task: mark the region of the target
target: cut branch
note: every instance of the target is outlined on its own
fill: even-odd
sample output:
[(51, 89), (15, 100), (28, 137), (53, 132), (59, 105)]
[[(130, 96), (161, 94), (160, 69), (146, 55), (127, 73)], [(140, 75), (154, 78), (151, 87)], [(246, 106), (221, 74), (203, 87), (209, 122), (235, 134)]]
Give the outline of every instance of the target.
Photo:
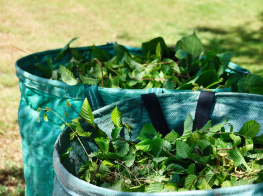
[(100, 65), (102, 76), (102, 87), (104, 87), (103, 71), (102, 64), (97, 58), (93, 59)]

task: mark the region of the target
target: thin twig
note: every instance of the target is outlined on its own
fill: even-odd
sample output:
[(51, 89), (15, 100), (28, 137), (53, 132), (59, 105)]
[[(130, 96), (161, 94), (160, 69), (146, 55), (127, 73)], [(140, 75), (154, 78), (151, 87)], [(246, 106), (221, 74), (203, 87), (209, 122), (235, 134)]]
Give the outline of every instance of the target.
[(30, 53), (18, 48), (18, 47), (15, 46), (11, 44), (10, 45), (18, 50), (19, 50), (25, 53), (30, 55)]
[(136, 144), (131, 142), (119, 137), (115, 138), (118, 139), (119, 139), (128, 143), (132, 145), (136, 145)]
[(224, 149), (217, 149), (218, 151), (227, 150), (233, 150), (235, 148), (228, 148)]
[(100, 167), (102, 163), (102, 161), (101, 159), (94, 173), (93, 174), (92, 178), (91, 178), (90, 182), (91, 184), (93, 180)]
[(118, 74), (114, 69), (109, 66), (107, 67), (112, 70), (117, 76)]
[(58, 117), (70, 128), (72, 132), (76, 134), (76, 136), (83, 148), (90, 161), (92, 162), (92, 160), (89, 156), (89, 155), (86, 150), (80, 139), (76, 133), (76, 131), (74, 131), (66, 121), (60, 116), (55, 112), (49, 108), (47, 109), (53, 113)]
[(93, 59), (99, 64), (101, 69), (102, 75), (102, 87), (104, 87), (103, 71), (102, 64), (97, 58)]
[(165, 151), (172, 156), (175, 157), (173, 154), (171, 154), (166, 146), (164, 146)]
[[(82, 75), (82, 71), (80, 69), (78, 65), (77, 68), (80, 76), (81, 75)], [(80, 82), (83, 83), (81, 79), (80, 78), (79, 76), (79, 78)]]

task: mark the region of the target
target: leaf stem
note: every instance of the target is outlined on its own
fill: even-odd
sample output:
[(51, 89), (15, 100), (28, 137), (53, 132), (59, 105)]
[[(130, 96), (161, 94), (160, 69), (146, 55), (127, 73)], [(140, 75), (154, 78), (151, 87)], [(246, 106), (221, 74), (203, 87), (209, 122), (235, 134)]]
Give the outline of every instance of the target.
[(97, 58), (93, 59), (100, 65), (102, 76), (102, 87), (104, 87), (103, 71), (102, 64)]
[(102, 161), (101, 159), (94, 173), (93, 174), (92, 178), (91, 178), (90, 182), (91, 184), (93, 180), (100, 167), (102, 163)]
[(103, 136), (103, 137), (107, 138), (108, 137), (104, 135), (105, 134), (101, 132), (98, 127), (90, 123), (83, 118), (71, 105), (67, 105), (70, 107), (79, 115), (80, 118), (81, 116), (81, 119), (88, 123), (90, 125), (102, 134)]
[[(83, 75), (81, 70), (80, 69), (78, 65), (77, 67), (79, 74), (80, 75), (80, 74)], [(80, 82), (83, 83), (81, 79), (80, 78), (79, 76), (79, 78)]]
[(173, 154), (171, 154), (166, 146), (164, 146), (165, 151), (172, 156), (175, 157)]
[(136, 144), (131, 142), (119, 137), (115, 138), (118, 139), (119, 139), (128, 143), (132, 145), (136, 145)]
[[(49, 108), (47, 109), (53, 113), (58, 117), (70, 128), (73, 133), (76, 133), (70, 126), (64, 119), (51, 109)], [(89, 156), (89, 155), (86, 150), (80, 139), (77, 134), (76, 135), (76, 136), (84, 150), (90, 161), (92, 162), (92, 160)], [(72, 109), (71, 105), (70, 106)]]
[(220, 78), (219, 80), (211, 84), (204, 88), (207, 89), (208, 89), (213, 86), (222, 82), (223, 80), (223, 78)]
[(114, 69), (109, 66), (107, 67), (112, 70), (117, 76), (118, 74)]

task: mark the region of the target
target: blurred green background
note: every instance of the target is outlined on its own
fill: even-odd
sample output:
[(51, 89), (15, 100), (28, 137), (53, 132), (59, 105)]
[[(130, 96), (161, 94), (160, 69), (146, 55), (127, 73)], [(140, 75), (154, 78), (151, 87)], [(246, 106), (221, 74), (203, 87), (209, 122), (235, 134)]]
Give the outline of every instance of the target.
[(263, 74), (263, 13), (262, 0), (197, 0), (135, 0), (131, 1), (111, 0), (68, 1), (56, 0), (39, 1), (35, 0), (0, 0), (0, 129), (0, 195), (23, 195), (24, 190), (23, 169), (21, 151), (21, 140), (17, 120), (17, 110), (19, 105), (20, 93), (14, 65), (16, 60), (31, 53), (62, 47), (73, 37), (80, 37), (72, 46), (99, 45), (114, 41), (124, 45), (140, 47), (141, 43), (161, 35), (169, 46), (174, 46), (181, 37), (189, 35), (196, 31), (204, 46), (205, 52), (216, 48), (223, 52), (232, 52), (236, 54), (231, 61), (249, 70), (253, 73)]

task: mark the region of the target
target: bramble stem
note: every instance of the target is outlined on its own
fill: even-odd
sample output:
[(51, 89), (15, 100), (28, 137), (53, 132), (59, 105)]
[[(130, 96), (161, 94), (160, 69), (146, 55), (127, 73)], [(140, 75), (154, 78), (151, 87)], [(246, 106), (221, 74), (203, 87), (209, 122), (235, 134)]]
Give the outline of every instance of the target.
[(102, 161), (101, 159), (92, 177), (90, 181), (91, 184), (93, 180), (100, 167), (102, 163)]
[(102, 87), (104, 87), (103, 71), (102, 64), (97, 58), (93, 59), (99, 64), (101, 69), (102, 75)]

